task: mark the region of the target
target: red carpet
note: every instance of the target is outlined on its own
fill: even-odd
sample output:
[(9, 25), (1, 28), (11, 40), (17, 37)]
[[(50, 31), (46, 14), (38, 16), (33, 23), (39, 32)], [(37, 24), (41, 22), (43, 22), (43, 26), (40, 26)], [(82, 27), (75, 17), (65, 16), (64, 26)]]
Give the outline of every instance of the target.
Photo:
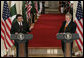
[(31, 33), (32, 35), (33, 33), (33, 39), (31, 40), (29, 40), (29, 47), (61, 47), (61, 41), (59, 40), (57, 40), (56, 35), (58, 32), (61, 26), (61, 25), (65, 18), (65, 16), (61, 14), (43, 14), (45, 15), (41, 15), (38, 20), (35, 24), (34, 28)]

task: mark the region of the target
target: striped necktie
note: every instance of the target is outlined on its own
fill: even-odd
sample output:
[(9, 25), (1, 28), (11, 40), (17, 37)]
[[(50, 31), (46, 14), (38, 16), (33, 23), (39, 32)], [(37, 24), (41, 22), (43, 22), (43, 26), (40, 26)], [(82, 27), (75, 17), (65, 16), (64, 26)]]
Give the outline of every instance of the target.
[(65, 32), (67, 25), (68, 27), (68, 23), (66, 23), (64, 30)]

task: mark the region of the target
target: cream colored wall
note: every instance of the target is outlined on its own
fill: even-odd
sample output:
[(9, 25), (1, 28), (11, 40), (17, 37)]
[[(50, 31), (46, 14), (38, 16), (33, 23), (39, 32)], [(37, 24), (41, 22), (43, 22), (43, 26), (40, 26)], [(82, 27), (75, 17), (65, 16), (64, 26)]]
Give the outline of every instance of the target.
[(22, 1), (16, 1), (16, 6), (17, 12), (18, 14), (22, 14)]
[(1, 1), (1, 19), (2, 17), (2, 11), (3, 5), (3, 1)]

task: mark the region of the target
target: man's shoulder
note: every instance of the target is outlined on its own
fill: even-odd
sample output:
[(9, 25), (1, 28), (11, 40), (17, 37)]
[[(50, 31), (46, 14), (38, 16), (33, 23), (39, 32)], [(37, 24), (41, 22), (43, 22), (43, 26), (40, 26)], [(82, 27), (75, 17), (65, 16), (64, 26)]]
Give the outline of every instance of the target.
[(16, 21), (11, 24), (13, 25), (17, 24), (17, 21)]
[(76, 23), (72, 21), (73, 24), (77, 24)]
[(28, 25), (28, 22), (24, 21), (22, 22), (24, 26)]
[(76, 26), (76, 23), (72, 21), (72, 23), (71, 21), (72, 25)]
[(25, 21), (21, 21), (25, 24), (27, 24), (27, 22)]

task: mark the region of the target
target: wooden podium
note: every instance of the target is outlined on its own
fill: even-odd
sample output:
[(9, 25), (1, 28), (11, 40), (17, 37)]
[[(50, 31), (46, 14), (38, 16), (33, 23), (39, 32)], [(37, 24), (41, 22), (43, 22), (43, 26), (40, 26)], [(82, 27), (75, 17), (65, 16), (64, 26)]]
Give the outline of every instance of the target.
[(56, 35), (58, 40), (64, 40), (65, 44), (64, 55), (64, 57), (72, 57), (72, 56), (71, 53), (72, 55), (71, 50), (71, 43), (74, 39), (75, 40), (79, 39), (79, 35), (74, 33), (70, 34), (72, 33), (59, 33)]
[(26, 56), (25, 43), (27, 40), (32, 40), (33, 36), (32, 34), (26, 34), (20, 33), (16, 35), (15, 34), (11, 34), (11, 40), (16, 40), (17, 41), (19, 46), (18, 50), (18, 54), (19, 56), (17, 57), (26, 57)]

